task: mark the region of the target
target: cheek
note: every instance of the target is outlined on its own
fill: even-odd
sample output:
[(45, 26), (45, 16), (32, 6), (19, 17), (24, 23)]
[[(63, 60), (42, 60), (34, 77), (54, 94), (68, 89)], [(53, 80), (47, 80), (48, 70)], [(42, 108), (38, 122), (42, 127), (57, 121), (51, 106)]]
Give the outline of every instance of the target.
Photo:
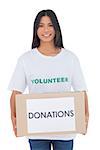
[(52, 30), (52, 36), (55, 37), (55, 30)]
[(37, 30), (37, 34), (40, 40), (42, 37), (41, 38), (42, 33), (42, 30)]
[(40, 36), (41, 32), (42, 31), (38, 29), (37, 31), (37, 35)]
[(52, 31), (53, 35), (55, 35), (55, 30), (53, 28)]

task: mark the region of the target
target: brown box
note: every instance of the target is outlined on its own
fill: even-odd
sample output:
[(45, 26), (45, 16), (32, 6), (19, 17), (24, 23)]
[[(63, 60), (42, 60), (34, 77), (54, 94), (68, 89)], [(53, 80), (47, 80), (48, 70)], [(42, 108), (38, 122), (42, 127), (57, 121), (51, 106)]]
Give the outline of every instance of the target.
[(86, 132), (85, 119), (85, 97), (84, 92), (63, 92), (59, 93), (54, 93), (34, 94), (20, 94), (16, 95), (16, 109), (17, 129), (17, 136), (26, 136), (40, 134), (44, 134), (42, 135), (49, 134), (55, 134), (66, 133), (64, 134), (71, 133), (84, 133)]

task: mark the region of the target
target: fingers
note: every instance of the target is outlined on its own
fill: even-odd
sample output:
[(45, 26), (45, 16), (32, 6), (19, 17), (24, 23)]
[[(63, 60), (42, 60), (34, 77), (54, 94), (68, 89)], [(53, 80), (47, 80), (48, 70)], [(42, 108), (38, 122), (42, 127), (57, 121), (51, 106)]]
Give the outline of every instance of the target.
[(12, 119), (13, 130), (16, 137), (17, 137), (17, 130), (16, 121), (16, 117), (13, 116), (11, 119)]
[(88, 126), (88, 122), (89, 118), (86, 114), (85, 119), (85, 126), (86, 130), (84, 134), (83, 132), (83, 135), (86, 135)]
[(17, 130), (16, 126), (13, 126), (13, 130), (16, 137), (17, 135)]

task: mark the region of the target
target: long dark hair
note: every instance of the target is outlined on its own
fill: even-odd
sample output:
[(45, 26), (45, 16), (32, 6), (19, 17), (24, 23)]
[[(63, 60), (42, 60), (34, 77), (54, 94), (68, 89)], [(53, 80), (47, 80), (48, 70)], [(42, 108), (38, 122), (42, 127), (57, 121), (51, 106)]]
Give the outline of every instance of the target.
[(37, 34), (37, 32), (41, 18), (44, 16), (46, 16), (50, 17), (52, 23), (55, 30), (55, 34), (54, 43), (55, 47), (64, 48), (62, 39), (62, 35), (59, 23), (56, 15), (52, 10), (48, 9), (47, 10), (43, 10), (38, 13), (35, 19), (33, 27), (33, 39), (31, 49), (32, 47), (32, 49), (40, 46), (40, 40)]

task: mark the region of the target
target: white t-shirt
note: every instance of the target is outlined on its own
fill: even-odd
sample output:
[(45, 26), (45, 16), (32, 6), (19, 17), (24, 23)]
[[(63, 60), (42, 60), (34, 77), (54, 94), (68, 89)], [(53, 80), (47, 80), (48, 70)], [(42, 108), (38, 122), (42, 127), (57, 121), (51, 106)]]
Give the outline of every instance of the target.
[[(37, 93), (56, 92), (60, 92), (71, 91), (71, 89), (72, 87), (74, 91), (87, 91), (86, 86), (83, 75), (81, 70), (79, 61), (77, 57), (71, 52), (70, 51), (63, 48), (62, 48), (60, 53), (55, 56), (46, 56), (39, 52), (37, 48), (35, 48), (30, 51), (29, 51), (24, 54), (19, 58), (14, 72), (9, 85), (9, 89), (12, 90), (16, 90), (22, 92), (24, 92), (27, 86), (29, 90), (29, 93)], [(46, 136), (41, 135), (37, 135), (29, 137), (29, 138), (34, 139), (43, 139), (70, 140), (74, 138), (75, 136), (75, 134), (55, 134), (53, 135), (44, 135)]]

